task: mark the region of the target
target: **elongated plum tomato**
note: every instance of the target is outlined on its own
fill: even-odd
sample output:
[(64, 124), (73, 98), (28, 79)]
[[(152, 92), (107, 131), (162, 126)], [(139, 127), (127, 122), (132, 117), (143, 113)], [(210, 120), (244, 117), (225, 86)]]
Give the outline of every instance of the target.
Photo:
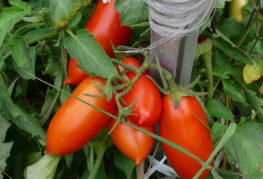
[(158, 89), (155, 85), (146, 75), (141, 75), (138, 79), (134, 84), (132, 88), (127, 94), (123, 96), (124, 101), (129, 105), (133, 103), (136, 99), (136, 101), (131, 108), (133, 111), (134, 115), (129, 116), (128, 119), (131, 121), (143, 126), (151, 126), (155, 124), (159, 118), (160, 116), (162, 107), (161, 106), (161, 98), (160, 93)]
[[(132, 31), (128, 26), (122, 26), (121, 24), (120, 17), (119, 13), (115, 10), (114, 6), (115, 4), (115, 0), (111, 0), (110, 2), (106, 4), (101, 0), (99, 0), (94, 12), (88, 21), (85, 27), (92, 34), (96, 37), (96, 41), (105, 51), (110, 57), (114, 57), (114, 55), (111, 43), (112, 43), (116, 46), (123, 45), (127, 45), (130, 39)], [(68, 79), (64, 82), (65, 86), (67, 84), (75, 85), (78, 84), (87, 77), (87, 74), (80, 69), (77, 65), (77, 60), (71, 58), (69, 63), (68, 70)]]
[[(149, 154), (150, 153), (154, 143), (154, 138), (151, 137), (127, 125), (118, 123), (110, 135), (114, 143), (119, 150), (125, 155), (134, 161), (136, 165), (139, 165)], [(152, 126), (150, 127), (139, 127), (152, 133), (154, 133), (154, 127)], [(113, 127), (116, 121), (116, 120), (112, 119), (109, 123), (109, 131)], [(133, 123), (129, 121), (129, 123), (137, 125)]]
[[(63, 105), (59, 109), (56, 113), (51, 122), (48, 128), (46, 142), (47, 144), (45, 152), (49, 154), (60, 155), (65, 155), (74, 152), (79, 149), (97, 135), (106, 125), (110, 118), (106, 115), (90, 106), (70, 96)], [(104, 80), (100, 78), (96, 77), (88, 77), (80, 83), (73, 92), (72, 94), (77, 97), (89, 103), (110, 113), (113, 113), (115, 109), (115, 102), (114, 98), (110, 101), (106, 101), (106, 95), (99, 98), (96, 98), (84, 95), (85, 93), (88, 94), (97, 95), (101, 93), (101, 90), (96, 87), (93, 83), (94, 82), (102, 86), (106, 85), (105, 84)]]
[[(213, 146), (212, 142), (211, 135), (207, 127), (209, 127), (208, 121), (202, 108), (196, 97), (187, 97), (189, 96), (182, 97), (178, 108), (175, 109), (171, 96), (165, 96), (162, 103), (163, 107), (159, 125), (160, 135), (161, 136), (179, 145), (184, 148), (204, 161), (206, 161), (213, 150)], [(183, 153), (165, 144), (162, 144), (165, 153), (168, 159), (172, 166), (180, 176), (184, 179), (190, 179), (200, 170), (202, 166), (199, 162)], [(210, 171), (206, 169), (199, 178), (206, 178)]]

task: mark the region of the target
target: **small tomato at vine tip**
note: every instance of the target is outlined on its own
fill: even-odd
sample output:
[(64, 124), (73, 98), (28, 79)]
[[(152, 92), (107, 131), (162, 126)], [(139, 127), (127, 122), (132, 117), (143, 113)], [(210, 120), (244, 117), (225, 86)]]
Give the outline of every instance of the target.
[[(134, 160), (135, 164), (138, 165), (148, 156), (151, 151), (152, 148), (154, 143), (154, 138), (151, 137), (138, 130), (131, 127), (125, 124), (118, 123), (117, 125), (111, 133), (110, 136), (117, 148), (126, 156), (133, 160)], [(149, 132), (154, 133), (154, 128), (153, 126), (149, 127), (141, 127), (140, 125), (140, 128), (148, 131)], [(116, 121), (117, 120), (113, 119), (109, 122), (109, 123), (108, 127), (110, 131), (112, 129)], [(137, 125), (133, 123), (129, 121), (129, 123)]]
[[(142, 64), (135, 58), (131, 57), (127, 57), (123, 59), (122, 58), (121, 62), (129, 66), (137, 68), (140, 68)], [(132, 80), (134, 77), (135, 75), (136, 77), (136, 72), (132, 71), (129, 71), (129, 70), (124, 74), (126, 75), (128, 79)], [(123, 72), (125, 69), (125, 68), (119, 65), (118, 67), (117, 65), (117, 68), (119, 72)], [(148, 75), (148, 72), (146, 71), (141, 75)]]
[[(114, 57), (114, 53), (112, 47), (112, 42), (115, 46), (124, 45), (128, 45), (132, 32), (131, 28), (127, 26), (122, 26), (121, 24), (120, 17), (119, 13), (115, 10), (114, 6), (115, 4), (115, 0), (111, 0), (109, 3), (105, 3), (101, 0), (99, 0), (94, 12), (88, 21), (85, 27), (92, 34), (96, 37), (96, 41), (105, 51), (108, 56)], [(68, 79), (63, 84), (69, 84), (74, 85), (78, 84), (87, 77), (87, 74), (80, 69), (77, 65), (77, 60), (74, 62), (70, 62), (74, 59), (71, 59), (69, 63), (68, 70)]]
[(206, 40), (207, 38), (202, 35), (201, 34), (198, 38), (198, 43), (200, 43)]
[[(209, 129), (209, 125), (207, 119), (203, 110), (201, 106), (196, 97), (185, 96), (181, 98), (180, 102), (179, 107), (175, 109), (174, 103), (171, 96), (165, 96), (162, 103), (163, 109), (160, 120), (159, 126), (160, 136), (161, 136), (179, 145), (205, 162), (213, 151), (213, 145)], [(184, 179), (188, 179), (193, 178), (197, 172), (201, 169), (202, 165), (198, 161), (194, 159), (166, 144), (162, 143), (163, 148), (168, 160), (177, 173)], [(209, 170), (205, 170), (200, 177), (201, 179), (206, 178), (210, 171)]]
[[(65, 155), (74, 152), (79, 149), (83, 146), (98, 134), (106, 125), (110, 118), (110, 117), (94, 108), (70, 96), (65, 102), (59, 109), (51, 121), (47, 131), (46, 148), (45, 153), (49, 154), (58, 155)], [(101, 109), (110, 113), (113, 113), (115, 109), (115, 100), (113, 97), (111, 101), (107, 101), (107, 100), (105, 95), (99, 98), (91, 97), (84, 94), (99, 95), (102, 91), (95, 86), (94, 83), (97, 83), (98, 85), (105, 86), (105, 82), (102, 78), (94, 77), (88, 77), (79, 84), (73, 92), (72, 95), (81, 99)]]

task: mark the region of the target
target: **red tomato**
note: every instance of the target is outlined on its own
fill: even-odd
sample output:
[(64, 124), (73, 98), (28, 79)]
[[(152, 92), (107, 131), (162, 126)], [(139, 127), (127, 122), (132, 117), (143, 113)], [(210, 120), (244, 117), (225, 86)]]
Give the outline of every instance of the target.
[(147, 76), (143, 75), (139, 77), (139, 78), (135, 83), (132, 88), (127, 94), (123, 96), (124, 101), (129, 105), (136, 100), (137, 100), (133, 105), (131, 108), (133, 111), (134, 115), (129, 116), (128, 119), (140, 125), (145, 126), (151, 126), (155, 124), (159, 118), (159, 117), (161, 113), (161, 98), (160, 93), (158, 89), (155, 85)]
[[(130, 66), (137, 68), (140, 68), (141, 67), (141, 63), (136, 59), (132, 57), (129, 57), (125, 58), (121, 60), (122, 62), (123, 63)], [(136, 74), (134, 71), (129, 71), (124, 75), (127, 75), (128, 78), (132, 80)], [(121, 66), (118, 66), (118, 70), (121, 72), (125, 70), (125, 68)], [(143, 75), (147, 75), (147, 74), (146, 70), (143, 74)]]
[[(118, 123), (115, 128), (110, 135), (114, 143), (121, 152), (125, 155), (133, 160), (138, 165), (148, 156), (151, 151), (152, 148), (154, 143), (154, 138), (151, 137), (127, 125)], [(152, 126), (150, 127), (139, 127), (152, 133), (154, 133), (154, 127)], [(109, 131), (113, 127), (116, 121), (116, 120), (112, 119), (109, 123)], [(130, 123), (135, 125), (134, 123), (130, 122)]]
[[(45, 152), (49, 154), (60, 155), (65, 155), (74, 152), (79, 149), (97, 135), (104, 127), (107, 123), (109, 121), (110, 117), (87, 105), (83, 103), (72, 97), (69, 97), (56, 113), (51, 122), (48, 129), (46, 142), (47, 144)], [(84, 95), (84, 93), (92, 94), (93, 95), (97, 95), (101, 93), (101, 90), (96, 87), (92, 82), (95, 82), (100, 85), (104, 87), (105, 83), (103, 79), (95, 77), (88, 77), (79, 84), (72, 94), (77, 97), (81, 98), (81, 99), (110, 113), (113, 113), (115, 109), (115, 100), (107, 101), (105, 96), (98, 98), (89, 97)]]
[[(71, 85), (76, 85), (88, 76), (87, 74), (82, 71), (78, 66), (77, 68), (78, 61), (75, 59), (71, 58), (69, 62), (68, 69), (68, 75), (70, 75), (66, 81), (64, 81), (64, 85), (73, 84)], [(75, 76), (74, 77), (74, 78), (71, 77)]]
[[(128, 26), (121, 26), (120, 17), (119, 13), (115, 10), (114, 6), (115, 4), (115, 0), (111, 0), (108, 4), (104, 4), (102, 0), (99, 1), (93, 14), (88, 21), (85, 27), (92, 34), (96, 37), (96, 42), (103, 47), (105, 51), (110, 57), (114, 57), (113, 50), (111, 44), (112, 42), (116, 46), (123, 45), (127, 45), (130, 39), (132, 31)], [(74, 62), (69, 62), (68, 73), (68, 78), (64, 84), (70, 84), (75, 85), (80, 83), (88, 75), (80, 69)]]
[[(204, 161), (206, 161), (213, 150), (213, 146), (210, 132), (204, 125), (204, 124), (209, 127), (208, 121), (202, 108), (198, 101), (195, 97), (182, 97), (178, 108), (176, 110), (174, 107), (174, 103), (172, 100), (171, 96), (164, 96), (162, 105), (163, 107), (159, 125), (160, 135), (161, 136), (181, 146), (190, 152), (197, 156)], [(199, 162), (192, 158), (173, 148), (166, 144), (162, 144), (165, 153), (168, 159), (172, 166), (180, 176), (184, 179), (188, 179), (192, 178), (199, 170), (202, 166)], [(205, 178), (209, 174), (210, 170), (205, 170), (199, 178)]]
[(200, 43), (206, 40), (207, 38), (202, 35), (201, 34), (198, 38), (198, 43)]

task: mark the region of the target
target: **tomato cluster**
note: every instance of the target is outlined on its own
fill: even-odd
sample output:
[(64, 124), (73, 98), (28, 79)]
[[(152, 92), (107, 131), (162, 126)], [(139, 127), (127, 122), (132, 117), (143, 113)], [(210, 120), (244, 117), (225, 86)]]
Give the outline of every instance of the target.
[[(98, 86), (105, 87), (105, 82), (103, 78), (89, 76), (79, 69), (77, 65), (77, 60), (70, 59), (68, 70), (68, 78), (65, 84), (78, 84), (72, 94), (60, 108), (52, 119), (47, 132), (47, 144), (45, 152), (49, 154), (60, 155), (65, 155), (74, 152), (82, 147), (97, 135), (104, 127), (108, 126), (112, 140), (118, 149), (126, 156), (134, 160), (137, 165), (141, 163), (148, 155), (151, 151), (154, 144), (154, 138), (140, 131), (120, 122), (116, 123), (116, 120), (111, 118), (100, 110), (102, 110), (118, 117), (120, 112), (116, 106), (115, 95), (108, 101), (106, 94), (102, 95), (102, 90)], [(121, 119), (151, 133), (155, 133), (155, 125), (159, 118), (159, 135), (181, 146), (204, 161), (206, 161), (211, 153), (213, 148), (208, 122), (201, 106), (195, 97), (182, 97), (178, 108), (176, 108), (170, 94), (162, 97), (159, 90), (149, 77), (147, 72), (143, 73), (138, 77), (134, 71), (130, 71), (121, 66), (117, 66), (119, 72), (123, 74), (124, 78), (128, 81), (136, 80), (129, 92), (122, 97), (122, 106), (124, 109), (132, 105), (130, 109), (132, 115), (124, 116)], [(114, 8), (114, 0), (107, 4), (105, 4), (100, 0), (96, 8), (94, 13), (88, 22), (86, 27), (96, 38), (97, 43), (101, 45), (110, 57), (114, 57), (111, 42), (116, 46), (127, 44), (131, 35), (131, 29), (120, 24), (120, 18), (118, 13)], [(202, 167), (200, 163), (194, 159), (164, 143), (162, 145), (170, 163), (182, 178), (192, 178), (199, 170)], [(137, 68), (141, 68), (141, 63), (133, 57), (127, 57), (122, 60), (123, 64)], [(210, 170), (205, 170), (200, 178), (205, 178), (208, 174)], [(103, 21), (106, 15), (108, 21)], [(119, 81), (120, 84), (125, 82)]]

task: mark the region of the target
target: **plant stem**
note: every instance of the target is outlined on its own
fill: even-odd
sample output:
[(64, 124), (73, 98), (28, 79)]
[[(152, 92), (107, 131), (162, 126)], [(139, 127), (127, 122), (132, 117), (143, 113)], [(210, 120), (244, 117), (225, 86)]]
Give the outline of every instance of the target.
[(141, 162), (141, 164), (136, 167), (136, 169), (137, 179), (144, 179), (144, 162), (145, 161)]
[(102, 145), (99, 146), (98, 152), (96, 160), (94, 167), (93, 167), (91, 172), (88, 178), (90, 179), (94, 179), (95, 178), (101, 164), (103, 159), (103, 157), (105, 153), (105, 152), (107, 149), (108, 148), (113, 144), (111, 140), (107, 140), (109, 141), (104, 141)]
[(252, 22), (246, 30), (242, 37), (237, 44), (237, 47), (240, 47), (243, 43), (247, 37), (249, 33), (250, 33), (254, 26), (254, 25), (257, 21), (256, 20), (258, 19), (254, 18)]
[(211, 39), (206, 39), (206, 40), (198, 44), (197, 43), (195, 55), (194, 59), (196, 59), (200, 56), (210, 51), (211, 51), (211, 49), (213, 45), (213, 43)]
[(203, 55), (203, 57), (205, 64), (207, 72), (208, 80), (208, 88), (209, 94), (208, 96), (210, 100), (213, 96), (214, 91), (213, 84), (213, 78), (212, 63), (212, 51), (210, 48), (210, 51), (209, 51)]
[(106, 150), (106, 147), (102, 146), (100, 148), (99, 146), (97, 158), (94, 166), (89, 176), (89, 179), (93, 179), (95, 178), (100, 166), (103, 159), (104, 154)]

